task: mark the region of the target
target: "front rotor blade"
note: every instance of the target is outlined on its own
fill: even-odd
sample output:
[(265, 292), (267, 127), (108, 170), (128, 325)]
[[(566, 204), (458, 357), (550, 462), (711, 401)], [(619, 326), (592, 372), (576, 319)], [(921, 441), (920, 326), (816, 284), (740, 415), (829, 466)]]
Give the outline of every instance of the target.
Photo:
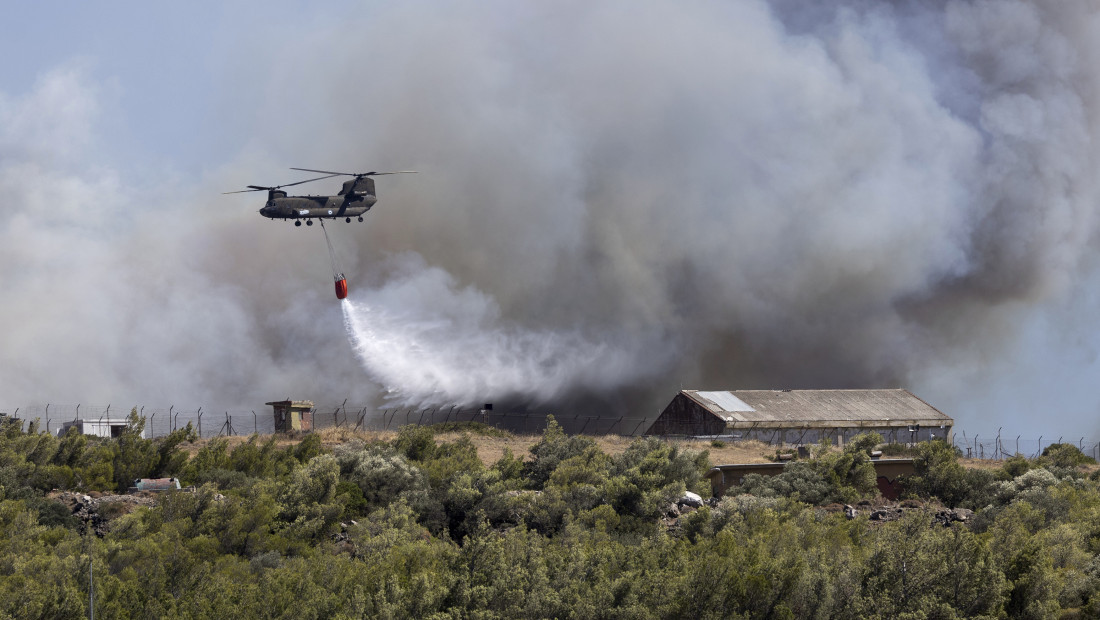
[(310, 169), (296, 168), (289, 168), (293, 170), (304, 171), (333, 175), (332, 176), (340, 175), (361, 177), (409, 173), (416, 173), (418, 172), (409, 170), (403, 171), (383, 172), (373, 171), (362, 173), (349, 173), (326, 171)]
[(243, 193), (250, 192), (267, 190), (271, 188), (262, 187), (264, 188), (259, 187), (249, 186), (254, 188), (252, 189), (241, 190), (229, 192), (223, 192), (223, 194)]
[(274, 189), (293, 186), (306, 183), (333, 177), (341, 175), (341, 173), (332, 173), (325, 176), (315, 178), (297, 182), (278, 186)]
[(292, 166), (291, 170), (305, 171), (326, 174), (333, 176), (339, 175), (352, 176), (358, 176), (354, 173), (347, 173), (327, 171), (317, 170), (312, 169), (294, 168)]

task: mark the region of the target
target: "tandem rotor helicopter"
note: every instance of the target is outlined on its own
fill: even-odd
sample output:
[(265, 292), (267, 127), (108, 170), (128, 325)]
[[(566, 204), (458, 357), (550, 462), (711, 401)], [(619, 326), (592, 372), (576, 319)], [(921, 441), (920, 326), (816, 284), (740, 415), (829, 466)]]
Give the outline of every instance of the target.
[[(224, 193), (228, 194), (261, 191), (268, 191), (268, 199), (263, 208), (259, 210), (260, 215), (273, 219), (293, 219), (296, 226), (301, 226), (303, 219), (309, 227), (313, 225), (312, 218), (325, 219), (334, 219), (342, 217), (350, 224), (352, 217), (357, 217), (359, 222), (363, 221), (362, 215), (369, 210), (377, 201), (373, 176), (412, 173), (417, 171), (348, 173), (296, 168), (290, 169), (327, 175), (293, 183), (270, 187), (248, 185), (248, 189)], [(337, 176), (349, 176), (354, 178), (344, 182), (340, 192), (334, 196), (288, 196), (284, 188), (329, 178)]]

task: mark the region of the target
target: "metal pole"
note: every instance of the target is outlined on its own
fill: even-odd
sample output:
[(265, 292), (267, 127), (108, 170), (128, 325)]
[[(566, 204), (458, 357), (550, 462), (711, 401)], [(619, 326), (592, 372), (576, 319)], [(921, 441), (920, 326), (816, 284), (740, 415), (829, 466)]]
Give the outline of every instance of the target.
[(202, 411), (202, 407), (199, 407), (197, 413), (198, 435), (200, 439), (202, 438), (201, 419)]
[(1038, 458), (1041, 454), (1042, 448), (1041, 442), (1042, 440), (1042, 435), (1040, 435), (1038, 442), (1038, 450), (1034, 458)]
[(172, 413), (174, 406), (173, 404), (170, 408), (168, 415), (170, 422), (170, 432), (175, 430), (175, 420)]
[(155, 410), (150, 416), (149, 425), (149, 430), (150, 438), (153, 438), (155, 435), (153, 428), (153, 422), (155, 418), (156, 412)]
[(253, 414), (254, 418), (254, 434), (258, 435), (258, 426), (257, 415), (255, 411), (251, 410)]

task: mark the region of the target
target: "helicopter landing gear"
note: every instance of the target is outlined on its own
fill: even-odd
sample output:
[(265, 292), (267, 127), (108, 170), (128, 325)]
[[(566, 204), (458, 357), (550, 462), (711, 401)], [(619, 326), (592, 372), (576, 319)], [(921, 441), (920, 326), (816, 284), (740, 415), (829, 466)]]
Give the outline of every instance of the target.
[(345, 219), (346, 223), (350, 223), (352, 218), (348, 217), (346, 218)]
[(362, 222), (363, 221), (363, 217), (361, 216), (359, 216), (358, 219), (359, 222)]
[(302, 224), (300, 220), (296, 220), (294, 225), (300, 227)]
[(307, 226), (312, 226), (313, 224), (312, 220), (307, 220), (306, 223)]

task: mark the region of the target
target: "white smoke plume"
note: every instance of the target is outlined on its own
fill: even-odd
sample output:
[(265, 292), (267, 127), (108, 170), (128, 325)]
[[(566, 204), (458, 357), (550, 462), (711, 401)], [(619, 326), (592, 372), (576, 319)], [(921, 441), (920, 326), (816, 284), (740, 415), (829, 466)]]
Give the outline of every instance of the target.
[[(98, 95), (79, 72), (52, 72), (31, 94), (0, 99), (0, 191), (8, 202), (0, 240), (4, 269), (0, 318), (20, 328), (4, 335), (2, 389), (10, 398), (147, 399), (249, 403), (286, 396), (414, 403), (499, 400), (651, 415), (679, 388), (909, 387), (950, 414), (961, 403), (977, 416), (984, 400), (972, 393), (1014, 373), (993, 363), (1016, 350), (1019, 334), (1051, 308), (1070, 315), (1090, 304), (1074, 289), (1095, 274), (1100, 123), (1100, 14), (1084, 0), (1000, 0), (882, 3), (737, 0), (733, 2), (407, 3), (349, 8), (337, 18), (294, 25), (296, 39), (325, 45), (277, 45), (277, 21), (234, 31), (236, 56), (220, 64), (226, 89), (212, 124), (247, 142), (189, 191), (153, 190), (93, 165)], [(340, 225), (335, 236), (351, 290), (343, 325), (332, 294), (320, 232), (259, 221), (257, 195), (217, 196), (242, 185), (287, 182), (288, 166), (359, 170), (416, 168), (422, 174), (378, 179), (379, 202), (363, 226)]]
[(599, 390), (608, 385), (620, 385), (636, 379), (636, 344), (615, 346), (590, 341), (580, 334), (527, 329), (502, 323), (498, 306), (485, 294), (469, 288), (459, 289), (451, 276), (440, 269), (428, 267), (415, 254), (395, 257), (401, 274), (384, 285), (342, 302), (346, 329), (371, 379), (385, 388), (389, 401), (407, 405), (473, 404), (484, 398), (512, 397), (541, 405), (583, 389)]

